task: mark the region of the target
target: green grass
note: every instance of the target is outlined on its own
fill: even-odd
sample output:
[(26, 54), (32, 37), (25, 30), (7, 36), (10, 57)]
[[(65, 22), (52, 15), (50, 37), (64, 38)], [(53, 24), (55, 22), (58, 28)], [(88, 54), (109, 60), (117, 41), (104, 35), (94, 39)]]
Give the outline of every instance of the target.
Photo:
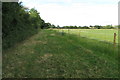
[[(118, 43), (118, 29), (69, 29), (69, 34), (73, 34), (80, 35), (82, 37), (86, 37), (92, 39), (96, 39), (102, 41), (112, 42), (113, 44), (114, 37), (114, 33), (116, 33), (117, 34), (116, 39), (116, 43)], [(59, 28), (59, 31), (62, 32), (62, 31), (63, 30), (63, 32), (64, 32), (68, 33), (68, 29), (62, 29), (61, 31)]]
[(73, 34), (68, 34), (60, 35), (62, 34), (53, 30), (41, 30), (39, 33), (22, 42), (11, 48), (3, 52), (3, 78), (21, 78), (19, 77), (26, 78), (117, 78), (118, 76), (118, 60), (117, 45), (115, 49), (113, 46), (113, 44), (107, 42), (99, 41), (81, 37), (79, 37)]

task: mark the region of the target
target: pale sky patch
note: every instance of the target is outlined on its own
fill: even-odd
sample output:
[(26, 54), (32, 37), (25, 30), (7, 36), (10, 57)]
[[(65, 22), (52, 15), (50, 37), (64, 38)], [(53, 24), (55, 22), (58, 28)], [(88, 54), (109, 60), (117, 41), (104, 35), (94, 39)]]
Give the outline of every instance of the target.
[(44, 20), (46, 21), (44, 22), (49, 22), (53, 24), (62, 26), (69, 25), (83, 26), (88, 25), (86, 26), (93, 25), (117, 25), (118, 23), (118, 0), (32, 0), (32, 3), (31, 0), (22, 0), (23, 4), (28, 7), (31, 8), (35, 7), (40, 13), (41, 18)]

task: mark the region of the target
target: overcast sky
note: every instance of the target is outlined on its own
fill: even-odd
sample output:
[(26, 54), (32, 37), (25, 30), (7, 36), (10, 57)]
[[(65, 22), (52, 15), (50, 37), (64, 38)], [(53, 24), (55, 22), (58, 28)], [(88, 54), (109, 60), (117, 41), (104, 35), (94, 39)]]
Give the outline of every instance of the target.
[(90, 25), (117, 25), (118, 23), (118, 1), (120, 0), (19, 0), (23, 2), (23, 5), (29, 8), (33, 8), (33, 7), (39, 11), (40, 13), (41, 18), (44, 20), (46, 21), (44, 22), (49, 22), (53, 24), (62, 26), (69, 25), (85, 26), (85, 25), (89, 26)]

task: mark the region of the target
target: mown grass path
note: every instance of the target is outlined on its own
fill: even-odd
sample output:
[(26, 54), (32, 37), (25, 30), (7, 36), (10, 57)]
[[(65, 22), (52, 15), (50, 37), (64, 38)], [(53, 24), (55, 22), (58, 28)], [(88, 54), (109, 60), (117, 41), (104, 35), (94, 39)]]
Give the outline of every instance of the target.
[(60, 35), (62, 34), (51, 30), (41, 30), (39, 33), (20, 43), (15, 46), (16, 47), (10, 48), (10, 49), (3, 52), (3, 77), (6, 78), (53, 78), (100, 78), (108, 77), (111, 78), (111, 77), (114, 78), (118, 77), (118, 61), (117, 54), (118, 56), (117, 49), (117, 48), (114, 49), (112, 44), (95, 40), (88, 39), (86, 38), (78, 37), (74, 35), (67, 35), (69, 34)]

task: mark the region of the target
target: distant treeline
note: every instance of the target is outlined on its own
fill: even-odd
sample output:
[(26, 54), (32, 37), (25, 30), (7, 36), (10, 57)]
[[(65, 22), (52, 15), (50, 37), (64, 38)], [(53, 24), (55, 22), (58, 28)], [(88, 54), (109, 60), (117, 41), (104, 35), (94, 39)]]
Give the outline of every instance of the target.
[(39, 31), (37, 30), (44, 29), (55, 28), (72, 29), (89, 29), (93, 28), (98, 29), (108, 29), (117, 28), (110, 25), (105, 26), (101, 26), (97, 25), (95, 26), (82, 26), (84, 27), (78, 26), (64, 26), (62, 27), (58, 26), (60, 25), (56, 26), (53, 24), (49, 23), (45, 23), (45, 22), (42, 18), (41, 20), (40, 14), (37, 10), (33, 8), (31, 9), (29, 9), (23, 6), (21, 2), (20, 3), (16, 2), (2, 2), (2, 48), (5, 49), (6, 49), (14, 45), (19, 42), (24, 40), (29, 37), (37, 33)]
[(99, 25), (91, 26), (65, 26), (61, 27), (58, 25), (59, 26), (52, 25), (47, 27), (49, 28), (53, 28), (66, 29), (114, 29), (119, 27), (117, 26), (108, 25), (104, 26)]
[(6, 49), (12, 46), (21, 41), (22, 41), (28, 37), (30, 37), (32, 35), (37, 33), (38, 31), (38, 29), (42, 29), (48, 27), (49, 25), (48, 23), (44, 23), (46, 22), (42, 19), (41, 18), (37, 10), (33, 8), (31, 9), (29, 9), (23, 6), (21, 2), (20, 3), (16, 2), (3, 2), (2, 5), (2, 48), (5, 49)]

